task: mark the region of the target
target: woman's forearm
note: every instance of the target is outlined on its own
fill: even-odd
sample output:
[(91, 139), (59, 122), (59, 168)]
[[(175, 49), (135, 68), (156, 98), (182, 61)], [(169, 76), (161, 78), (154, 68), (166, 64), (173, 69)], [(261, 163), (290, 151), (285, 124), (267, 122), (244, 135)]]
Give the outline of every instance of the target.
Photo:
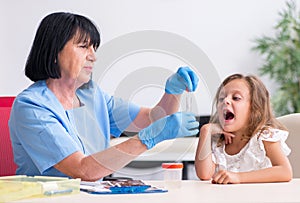
[(76, 152), (72, 154), (54, 166), (56, 169), (69, 176), (73, 178), (80, 178), (87, 181), (95, 181), (100, 179), (124, 167), (138, 156), (147, 150), (146, 146), (139, 140), (137, 136), (135, 136), (119, 144), (111, 147), (105, 150), (88, 156), (84, 156), (81, 152)]
[(126, 141), (111, 147), (101, 152), (91, 155), (99, 165), (101, 168), (104, 167), (106, 172), (109, 173), (105, 175), (107, 175), (112, 173), (124, 167), (138, 156), (147, 150), (146, 146), (141, 142), (137, 136), (134, 136)]
[(149, 125), (157, 120), (166, 116), (177, 112), (180, 104), (180, 95), (176, 95), (168, 94), (165, 93), (161, 99), (155, 107), (151, 108), (141, 107), (140, 111), (135, 119), (126, 129), (126, 131), (133, 132), (138, 132), (142, 129), (149, 126)]
[(173, 114), (173, 113), (177, 112), (180, 106), (180, 103), (181, 95), (177, 95), (169, 94), (165, 93), (161, 99), (156, 106), (151, 109), (149, 115), (151, 122), (153, 122), (167, 115)]

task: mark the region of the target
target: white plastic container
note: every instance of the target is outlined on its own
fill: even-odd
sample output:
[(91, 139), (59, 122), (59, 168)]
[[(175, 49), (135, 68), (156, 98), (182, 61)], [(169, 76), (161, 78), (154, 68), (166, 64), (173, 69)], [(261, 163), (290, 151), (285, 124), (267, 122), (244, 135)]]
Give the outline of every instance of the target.
[(183, 164), (181, 163), (162, 163), (162, 167), (164, 171), (164, 178), (165, 188), (167, 189), (171, 189), (180, 188), (181, 186), (182, 176)]

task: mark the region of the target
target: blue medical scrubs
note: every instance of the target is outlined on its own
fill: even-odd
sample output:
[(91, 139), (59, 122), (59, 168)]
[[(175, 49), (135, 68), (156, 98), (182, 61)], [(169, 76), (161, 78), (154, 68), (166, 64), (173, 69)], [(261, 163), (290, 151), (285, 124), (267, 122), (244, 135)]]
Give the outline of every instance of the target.
[(69, 110), (65, 110), (53, 93), (47, 86), (45, 80), (36, 82), (18, 95), (14, 102), (9, 122), (10, 131), (15, 161), (18, 166), (16, 174), (33, 175), (67, 176), (57, 170), (53, 166), (73, 153), (79, 151), (87, 155), (104, 150), (109, 146), (110, 136), (118, 137), (129, 125), (136, 117), (140, 109), (139, 107), (133, 104), (111, 96), (103, 92), (96, 83), (91, 80), (84, 88), (78, 89), (76, 93), (81, 103), (81, 107)]

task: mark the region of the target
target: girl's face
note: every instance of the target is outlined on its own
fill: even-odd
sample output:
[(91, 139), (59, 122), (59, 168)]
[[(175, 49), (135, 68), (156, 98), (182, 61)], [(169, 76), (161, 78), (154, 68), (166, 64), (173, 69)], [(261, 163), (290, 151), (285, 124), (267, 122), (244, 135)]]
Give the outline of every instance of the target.
[(94, 63), (96, 59), (95, 55), (95, 51), (92, 45), (89, 45), (89, 41), (84, 42), (76, 43), (76, 34), (75, 37), (68, 41), (58, 55), (58, 61), (61, 71), (61, 78), (68, 80), (75, 81), (78, 86), (88, 82), (90, 79)]
[(218, 99), (217, 110), (219, 121), (224, 131), (242, 135), (246, 131), (248, 124), (250, 113), (250, 94), (249, 87), (246, 81), (242, 79), (235, 79), (226, 84), (221, 90)]

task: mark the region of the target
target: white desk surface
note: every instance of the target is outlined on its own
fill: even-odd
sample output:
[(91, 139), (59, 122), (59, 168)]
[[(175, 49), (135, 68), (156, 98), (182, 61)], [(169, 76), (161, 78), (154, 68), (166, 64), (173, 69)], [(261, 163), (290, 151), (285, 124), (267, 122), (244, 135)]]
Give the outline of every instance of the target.
[[(207, 181), (196, 181), (194, 180), (182, 181), (182, 185), (180, 189), (173, 189), (166, 193), (142, 194), (102, 195), (89, 194), (81, 191), (80, 194), (69, 195), (57, 197), (30, 199), (23, 200), (17, 202), (46, 202), (65, 203), (69, 202), (76, 203), (97, 203), (101, 202), (108, 203), (179, 203), (187, 202), (189, 203), (210, 202), (300, 202), (300, 179), (294, 179), (290, 182), (284, 183), (271, 183), (249, 184), (242, 184), (222, 185), (212, 184)], [(155, 186), (163, 186), (163, 181), (145, 181), (145, 182)]]
[[(179, 138), (171, 140), (167, 140), (157, 144), (156, 146), (137, 157), (134, 161), (194, 161), (195, 157), (195, 154), (198, 142), (198, 138), (194, 137), (188, 137), (184, 138)], [(111, 140), (111, 146), (115, 145), (128, 139), (127, 137), (122, 137), (120, 138), (115, 138)]]

